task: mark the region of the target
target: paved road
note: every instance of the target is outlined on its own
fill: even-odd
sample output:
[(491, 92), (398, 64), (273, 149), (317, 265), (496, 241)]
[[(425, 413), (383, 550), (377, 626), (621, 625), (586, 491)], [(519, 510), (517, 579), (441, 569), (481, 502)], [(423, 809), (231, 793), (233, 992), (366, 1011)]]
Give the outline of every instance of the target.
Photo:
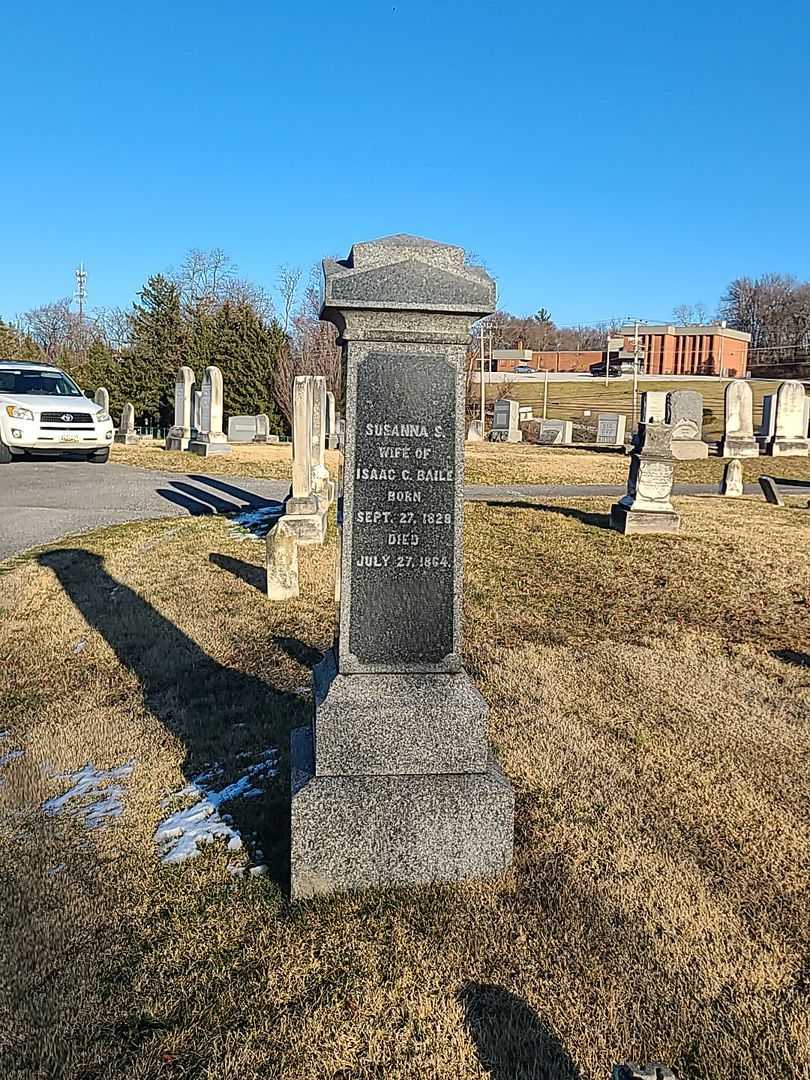
[[(178, 515), (224, 514), (283, 500), (289, 489), (289, 481), (205, 476), (190, 470), (188, 474), (143, 470), (112, 464), (102, 466), (70, 461), (23, 461), (0, 467), (0, 559), (99, 526)], [(476, 501), (517, 501), (528, 498), (579, 498), (591, 496), (617, 497), (625, 493), (624, 485), (471, 485), (465, 488), (465, 498)], [(717, 494), (717, 485), (674, 485), (675, 495)], [(793, 484), (790, 494), (810, 494), (810, 485)], [(747, 485), (745, 493), (760, 494), (759, 485)]]
[(284, 499), (289, 489), (289, 481), (203, 476), (190, 469), (189, 474), (141, 470), (114, 464), (100, 466), (77, 461), (19, 461), (0, 468), (0, 560), (54, 540), (100, 526), (158, 517), (225, 513)]

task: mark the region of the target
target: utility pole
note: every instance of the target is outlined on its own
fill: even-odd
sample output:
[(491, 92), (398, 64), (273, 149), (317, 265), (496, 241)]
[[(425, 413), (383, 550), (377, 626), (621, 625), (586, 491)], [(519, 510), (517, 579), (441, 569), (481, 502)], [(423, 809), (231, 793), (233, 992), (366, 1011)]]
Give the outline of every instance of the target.
[(636, 318), (634, 332), (634, 354), (633, 377), (633, 406), (632, 429), (635, 431), (637, 414), (638, 385), (639, 365), (639, 322)]
[(543, 409), (543, 420), (547, 419), (548, 382), (548, 378), (549, 374), (548, 369), (544, 369), (544, 386)]
[(485, 383), (484, 378), (485, 370), (484, 366), (485, 354), (484, 335), (486, 331), (482, 324), (480, 334), (480, 410), (481, 432), (483, 438), (485, 431)]

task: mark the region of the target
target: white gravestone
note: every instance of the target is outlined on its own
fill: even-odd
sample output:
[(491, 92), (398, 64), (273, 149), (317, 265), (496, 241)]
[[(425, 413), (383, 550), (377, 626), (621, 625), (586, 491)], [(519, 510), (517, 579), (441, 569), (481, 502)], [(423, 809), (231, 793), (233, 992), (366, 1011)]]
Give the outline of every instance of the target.
[(327, 400), (326, 380), (324, 376), (312, 376), (311, 448), (312, 485), (315, 495), (328, 506), (334, 499), (334, 486), (331, 482), (329, 472), (325, 465), (324, 450), (325, 451)]
[(777, 394), (775, 428), (774, 436), (768, 447), (768, 452), (774, 456), (808, 456), (810, 445), (805, 427), (805, 414), (806, 396), (803, 384), (797, 380), (789, 380), (781, 384)]
[(667, 423), (667, 393), (660, 391), (645, 391), (641, 395), (640, 423), (649, 423), (653, 422), (662, 423)]
[(253, 440), (255, 443), (266, 444), (270, 437), (269, 426), (270, 423), (268, 414), (258, 414), (256, 417), (256, 433)]
[(726, 458), (756, 457), (759, 453), (759, 447), (753, 433), (753, 399), (750, 384), (745, 380), (738, 379), (730, 382), (726, 387), (724, 397), (724, 435), (721, 446), (721, 455)]
[(314, 376), (295, 376), (293, 387), (292, 451), (293, 455), (291, 492), (285, 507), (285, 530), (303, 544), (322, 544), (325, 537), (328, 505), (318, 498), (313, 488), (312, 443), (312, 421), (314, 389)]
[(223, 427), (223, 382), (221, 370), (215, 366), (208, 366), (205, 371), (202, 388), (200, 429), (190, 443), (188, 449), (201, 456), (223, 455), (231, 452)]
[(742, 496), (744, 492), (743, 485), (743, 477), (742, 464), (740, 459), (734, 458), (729, 460), (725, 468), (721, 484), (720, 493), (725, 496), (734, 497)]
[(519, 427), (519, 401), (511, 399), (500, 399), (495, 401), (494, 408), (493, 423), (490, 435), (491, 441), (508, 442), (521, 442), (523, 437)]
[(256, 416), (241, 415), (229, 417), (227, 435), (229, 443), (250, 443), (254, 441), (257, 433), (257, 420)]
[(195, 383), (194, 371), (189, 367), (184, 365), (177, 370), (175, 385), (175, 412), (174, 423), (166, 438), (165, 449), (170, 450), (188, 450), (192, 435), (191, 426), (191, 408), (192, 394)]
[(597, 434), (596, 441), (597, 445), (620, 446), (624, 444), (626, 431), (626, 416), (622, 413), (601, 413), (597, 415)]
[(338, 440), (337, 419), (335, 395), (331, 392), (327, 390), (326, 399), (326, 432), (325, 437), (326, 449), (335, 450), (338, 448)]
[(109, 402), (109, 391), (104, 387), (99, 387), (96, 391), (94, 397), (94, 402), (101, 407), (101, 410), (105, 413), (109, 414), (110, 403)]
[(693, 460), (708, 458), (708, 445), (702, 441), (703, 405), (703, 396), (699, 392), (690, 390), (679, 390), (670, 393), (668, 405), (670, 423), (672, 427), (672, 455), (677, 460)]
[(679, 532), (680, 518), (670, 502), (674, 468), (671, 450), (672, 430), (670, 425), (652, 422), (641, 424), (631, 458), (627, 494), (611, 508), (611, 525), (626, 535), (658, 533), (675, 534)]
[(127, 402), (123, 407), (121, 420), (119, 428), (114, 437), (114, 441), (119, 444), (128, 445), (136, 444), (140, 441), (140, 437), (135, 433), (135, 421), (134, 408), (132, 403)]

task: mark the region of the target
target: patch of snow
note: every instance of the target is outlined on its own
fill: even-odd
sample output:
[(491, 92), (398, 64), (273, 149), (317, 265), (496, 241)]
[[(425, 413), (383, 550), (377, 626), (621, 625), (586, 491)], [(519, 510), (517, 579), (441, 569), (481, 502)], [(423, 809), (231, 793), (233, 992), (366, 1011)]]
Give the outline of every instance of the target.
[(0, 731), (0, 738), (6, 738), (10, 736), (11, 732), (10, 730), (3, 730), (5, 731)]
[(78, 654), (82, 652), (86, 646), (88, 640), (82, 639), (74, 646), (73, 650), (74, 654)]
[(86, 827), (92, 829), (105, 825), (111, 819), (122, 815), (124, 789), (117, 781), (129, 778), (136, 764), (131, 762), (109, 770), (98, 770), (90, 763), (76, 773), (60, 775), (56, 779), (72, 781), (72, 786), (63, 795), (46, 800), (42, 808), (47, 815), (55, 815), (66, 810), (82, 818)]
[(12, 761), (13, 761), (24, 755), (24, 750), (20, 749), (9, 751), (3, 755), (0, 755), (0, 767), (4, 766)]
[(177, 798), (194, 798), (192, 805), (171, 814), (159, 825), (155, 833), (155, 841), (161, 861), (166, 864), (178, 863), (199, 856), (201, 845), (221, 838), (229, 851), (242, 850), (243, 840), (230, 823), (231, 817), (220, 809), (227, 803), (239, 798), (251, 798), (261, 796), (263, 792), (260, 782), (275, 775), (277, 771), (277, 750), (271, 749), (264, 753), (260, 761), (248, 767), (245, 773), (233, 782), (216, 791), (211, 785), (213, 778), (222, 771), (215, 767), (196, 777), (186, 786), (162, 801), (163, 807)]
[(270, 530), (284, 511), (283, 504), (278, 503), (242, 511), (231, 518), (231, 527), (228, 534), (234, 539), (260, 541), (265, 539)]
[(48, 869), (46, 872), (49, 876), (53, 876), (60, 873), (64, 872), (67, 868), (66, 864), (62, 863), (64, 864), (59, 864)]

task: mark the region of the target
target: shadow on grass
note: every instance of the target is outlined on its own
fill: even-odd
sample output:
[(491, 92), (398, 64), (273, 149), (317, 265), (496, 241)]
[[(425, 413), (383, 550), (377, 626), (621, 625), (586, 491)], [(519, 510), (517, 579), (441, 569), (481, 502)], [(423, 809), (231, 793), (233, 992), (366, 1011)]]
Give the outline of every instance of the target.
[(250, 586), (265, 594), (267, 590), (266, 568), (218, 553), (210, 553), (209, 561), (238, 578)]
[(549, 512), (576, 519), (584, 524), (611, 531), (610, 514), (583, 511), (572, 507), (534, 502), (511, 500), (492, 501), (487, 500), (485, 505), (495, 508), (510, 508)]
[(308, 722), (308, 705), (299, 696), (276, 688), (262, 680), (224, 666), (210, 657), (192, 640), (131, 589), (109, 575), (100, 556), (81, 549), (62, 549), (41, 554), (38, 561), (53, 572), (86, 621), (103, 635), (123, 665), (135, 674), (142, 687), (145, 704), (170, 733), (182, 741), (186, 749), (183, 772), (190, 781), (214, 765), (221, 766), (224, 785), (245, 772), (246, 765), (271, 746), (279, 749), (279, 767), (261, 799), (238, 799), (224, 805), (247, 847), (261, 849), (273, 879), (287, 892), (289, 885), (290, 802), (288, 746), (290, 729)]
[(476, 1047), (481, 1069), (493, 1080), (580, 1080), (580, 1073), (562, 1043), (550, 1027), (539, 1019), (535, 1012), (517, 996), (497, 986), (477, 983), (466, 983), (458, 994), (464, 1013), (465, 1025)]
[(782, 650), (773, 650), (770, 655), (779, 660), (791, 666), (804, 667), (810, 667), (810, 654), (787, 649)]

